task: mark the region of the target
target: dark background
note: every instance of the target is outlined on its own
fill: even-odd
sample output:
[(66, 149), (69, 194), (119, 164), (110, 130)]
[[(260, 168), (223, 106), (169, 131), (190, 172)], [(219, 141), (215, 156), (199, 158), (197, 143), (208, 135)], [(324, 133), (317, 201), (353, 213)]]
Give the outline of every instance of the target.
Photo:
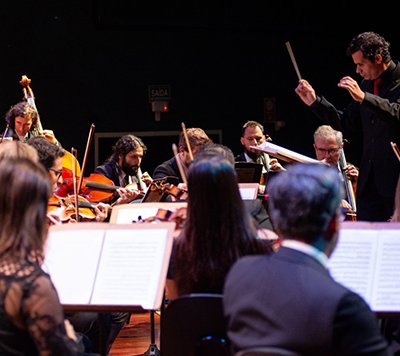
[[(182, 121), (189, 127), (200, 127), (206, 130), (221, 130), (221, 142), (238, 154), (241, 150), (239, 138), (242, 124), (250, 119), (262, 122), (274, 143), (314, 158), (312, 134), (319, 123), (294, 92), (297, 78), (285, 45), (290, 40), (302, 76), (309, 80), (319, 94), (325, 96), (340, 108), (350, 100), (348, 94), (336, 86), (343, 75), (356, 77), (352, 61), (345, 53), (350, 39), (359, 32), (376, 31), (392, 43), (392, 56), (397, 59), (400, 48), (394, 8), (387, 2), (383, 11), (352, 5), (345, 1), (300, 3), (257, 1), (188, 0), (142, 1), (131, 0), (25, 1), (2, 1), (0, 7), (1, 70), (0, 93), (0, 111), (4, 130), (4, 115), (11, 106), (22, 99), (22, 88), (18, 82), (23, 74), (29, 77), (44, 128), (53, 130), (65, 149), (77, 148), (79, 161), (83, 159), (91, 123), (95, 124), (95, 134), (180, 131)], [(142, 137), (148, 148), (148, 155), (142, 163), (143, 170), (152, 173), (155, 166), (172, 156), (171, 144), (179, 140), (173, 135), (168, 138)], [(169, 112), (161, 114), (161, 120), (157, 122), (149, 104), (148, 85), (171, 85), (171, 98)], [(96, 149), (100, 164), (110, 152), (114, 139), (99, 140), (89, 145), (87, 175), (94, 169)], [(264, 98), (275, 103), (276, 118), (283, 126), (268, 122), (264, 111)], [(351, 144), (346, 153), (348, 160), (358, 162)]]

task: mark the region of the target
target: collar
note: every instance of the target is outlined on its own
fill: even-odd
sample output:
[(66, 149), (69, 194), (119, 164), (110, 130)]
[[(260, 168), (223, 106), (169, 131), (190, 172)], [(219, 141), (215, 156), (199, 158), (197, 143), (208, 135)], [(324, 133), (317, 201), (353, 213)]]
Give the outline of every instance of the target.
[(303, 242), (296, 240), (289, 240), (284, 239), (281, 243), (282, 246), (296, 250), (304, 253), (312, 257), (318, 261), (323, 266), (328, 269), (328, 257), (320, 250), (319, 250), (313, 246)]

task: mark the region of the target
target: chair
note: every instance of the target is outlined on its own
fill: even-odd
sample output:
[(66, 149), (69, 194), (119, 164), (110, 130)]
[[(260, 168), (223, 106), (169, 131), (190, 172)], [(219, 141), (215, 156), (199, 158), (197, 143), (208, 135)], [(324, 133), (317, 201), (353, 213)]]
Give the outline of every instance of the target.
[(237, 352), (236, 352), (234, 356), (301, 356), (301, 355), (295, 352), (280, 348), (276, 347), (253, 347), (255, 348), (244, 349)]
[(226, 332), (226, 321), (223, 313), (222, 294), (189, 294), (180, 297), (169, 302), (168, 306), (161, 312), (160, 331), (160, 348), (161, 356), (229, 356), (229, 344)]

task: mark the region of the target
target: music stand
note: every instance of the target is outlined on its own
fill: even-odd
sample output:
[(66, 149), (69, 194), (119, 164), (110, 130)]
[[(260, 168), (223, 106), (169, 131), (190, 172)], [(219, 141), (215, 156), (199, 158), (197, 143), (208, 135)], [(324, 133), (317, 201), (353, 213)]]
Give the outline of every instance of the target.
[(263, 165), (258, 163), (250, 162), (235, 162), (235, 169), (238, 179), (238, 183), (259, 183), (261, 179)]

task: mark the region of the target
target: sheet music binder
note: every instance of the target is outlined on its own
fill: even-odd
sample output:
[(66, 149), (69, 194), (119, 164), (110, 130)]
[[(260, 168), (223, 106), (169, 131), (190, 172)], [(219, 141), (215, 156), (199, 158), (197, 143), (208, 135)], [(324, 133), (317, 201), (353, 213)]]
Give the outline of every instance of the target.
[(50, 227), (43, 270), (49, 273), (64, 307), (74, 309), (97, 310), (107, 309), (130, 310), (134, 307), (139, 307), (146, 310), (159, 309), (162, 302), (166, 277), (173, 241), (174, 223), (140, 224), (133, 224), (77, 223)]
[(362, 222), (343, 222), (340, 229), (338, 244), (328, 262), (329, 269), (334, 279), (361, 295), (370, 306), (373, 311), (382, 316), (387, 315), (400, 315), (400, 223), (384, 222), (380, 223)]

